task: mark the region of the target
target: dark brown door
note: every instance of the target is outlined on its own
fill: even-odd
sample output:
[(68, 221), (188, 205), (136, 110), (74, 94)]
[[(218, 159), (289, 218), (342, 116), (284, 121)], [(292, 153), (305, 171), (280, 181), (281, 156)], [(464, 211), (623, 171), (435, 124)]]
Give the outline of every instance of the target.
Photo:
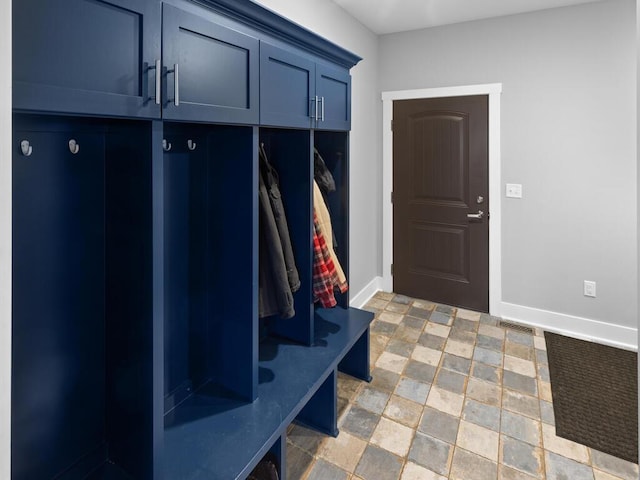
[(489, 234), (488, 159), (488, 96), (469, 96), (395, 101), (393, 116), (393, 220), (394, 238), (393, 256), (394, 292), (411, 296), (488, 313)]

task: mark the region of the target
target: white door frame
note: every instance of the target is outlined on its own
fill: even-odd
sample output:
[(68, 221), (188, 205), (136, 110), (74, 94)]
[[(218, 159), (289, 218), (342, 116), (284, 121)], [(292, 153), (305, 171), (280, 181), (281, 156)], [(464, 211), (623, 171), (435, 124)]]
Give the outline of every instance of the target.
[(502, 299), (501, 266), (501, 164), (500, 141), (500, 101), (502, 89), (502, 83), (489, 84), (382, 92), (383, 110), (383, 182), (382, 186), (383, 214), (382, 256), (383, 260), (383, 290), (391, 292), (393, 288), (393, 281), (391, 273), (391, 266), (393, 259), (393, 210), (391, 200), (393, 184), (393, 136), (391, 128), (391, 122), (393, 118), (393, 101), (397, 100), (479, 95), (488, 95), (489, 99), (489, 194), (490, 202), (489, 239), (489, 310), (492, 315), (500, 316), (500, 307)]

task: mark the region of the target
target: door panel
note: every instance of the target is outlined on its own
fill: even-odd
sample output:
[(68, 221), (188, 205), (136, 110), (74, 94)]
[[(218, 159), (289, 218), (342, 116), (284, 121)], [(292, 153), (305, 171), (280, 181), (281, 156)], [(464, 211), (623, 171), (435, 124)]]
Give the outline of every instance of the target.
[(160, 117), (160, 108), (153, 100), (156, 71), (147, 67), (154, 64), (160, 53), (160, 8), (157, 2), (112, 0), (58, 0), (54, 2), (44, 2), (37, 0), (21, 0), (15, 3), (13, 11), (13, 43), (19, 46), (19, 54), (13, 55), (13, 76), (14, 82), (13, 103), (14, 109), (33, 110), (45, 110), (61, 112), (149, 117)]
[[(395, 101), (394, 107), (394, 292), (482, 311), (488, 311), (488, 106), (487, 96), (464, 97)], [(481, 209), (484, 213), (480, 219), (469, 218), (467, 214), (477, 214)]]
[[(246, 73), (249, 54), (248, 50), (227, 44), (217, 39), (204, 36), (185, 29), (180, 29), (181, 41), (181, 47), (179, 55), (179, 64), (183, 65), (181, 86), (182, 90), (181, 101), (187, 103), (217, 105), (245, 109), (249, 107), (250, 102), (247, 93), (249, 89), (249, 79)], [(197, 51), (204, 46), (202, 55), (189, 55), (193, 51)], [(204, 85), (202, 79), (208, 80)]]
[(315, 113), (311, 100), (315, 95), (315, 64), (310, 60), (261, 41), (260, 52), (261, 62), (260, 97), (261, 110), (260, 121), (262, 125), (298, 127), (303, 128), (311, 128), (311, 118)]
[[(465, 253), (469, 246), (468, 228), (459, 226), (448, 226), (435, 223), (428, 223), (412, 222), (409, 227), (409, 245), (408, 249), (410, 256), (411, 264), (408, 272), (420, 275), (427, 275), (438, 278), (462, 281), (468, 281), (469, 275), (469, 266), (468, 257)], [(429, 248), (423, 247), (429, 244)]]
[[(258, 65), (259, 43), (257, 39), (205, 20), (197, 16), (165, 4), (163, 8), (163, 59), (164, 73), (163, 118), (170, 119), (204, 121), (218, 121), (226, 123), (257, 123), (259, 114), (258, 93)], [(179, 100), (177, 106), (175, 99), (177, 91)], [(178, 64), (178, 76), (174, 70)]]
[(411, 125), (414, 151), (421, 153), (413, 158), (412, 195), (411, 202), (425, 201), (434, 204), (446, 204), (466, 206), (466, 202), (468, 195), (468, 172), (466, 166), (466, 155), (465, 144), (468, 127), (468, 118), (462, 115), (446, 115), (438, 112), (412, 115), (409, 120)]

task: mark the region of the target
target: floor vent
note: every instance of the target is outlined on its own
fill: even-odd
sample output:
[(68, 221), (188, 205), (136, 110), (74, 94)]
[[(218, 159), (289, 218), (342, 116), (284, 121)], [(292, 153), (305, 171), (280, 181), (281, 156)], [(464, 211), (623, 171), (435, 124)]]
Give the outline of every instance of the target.
[(531, 334), (534, 334), (534, 330), (533, 328), (514, 323), (513, 323), (506, 321), (500, 321), (499, 324), (500, 327), (506, 328), (523, 332)]

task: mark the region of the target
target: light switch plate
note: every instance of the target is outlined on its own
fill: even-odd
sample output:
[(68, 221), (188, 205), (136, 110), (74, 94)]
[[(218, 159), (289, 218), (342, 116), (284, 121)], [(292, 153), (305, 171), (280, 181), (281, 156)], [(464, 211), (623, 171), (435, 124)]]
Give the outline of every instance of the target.
[(589, 281), (585, 280), (584, 283), (584, 296), (591, 297), (596, 297), (596, 282), (594, 281)]
[(520, 184), (506, 184), (506, 197), (513, 198), (522, 198), (522, 185)]

